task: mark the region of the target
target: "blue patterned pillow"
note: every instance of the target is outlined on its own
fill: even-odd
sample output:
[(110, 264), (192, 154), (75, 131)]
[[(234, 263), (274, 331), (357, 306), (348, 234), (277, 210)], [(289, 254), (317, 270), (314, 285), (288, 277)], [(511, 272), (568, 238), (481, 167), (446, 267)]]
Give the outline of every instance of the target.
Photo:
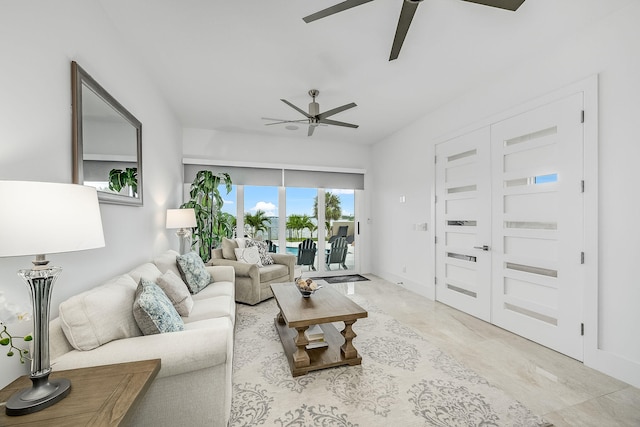
[(247, 239), (245, 243), (246, 247), (257, 247), (261, 262), (262, 266), (271, 265), (275, 263), (269, 252), (267, 243), (263, 241), (259, 241), (255, 240)]
[(140, 329), (144, 335), (181, 331), (184, 329), (184, 322), (169, 299), (159, 286), (155, 283), (142, 278), (136, 290), (133, 308), (134, 317)]
[(176, 260), (183, 279), (192, 294), (196, 294), (203, 289), (208, 286), (211, 281), (211, 277), (209, 273), (206, 269), (204, 263), (200, 257), (196, 252), (189, 252), (189, 253), (176, 257)]

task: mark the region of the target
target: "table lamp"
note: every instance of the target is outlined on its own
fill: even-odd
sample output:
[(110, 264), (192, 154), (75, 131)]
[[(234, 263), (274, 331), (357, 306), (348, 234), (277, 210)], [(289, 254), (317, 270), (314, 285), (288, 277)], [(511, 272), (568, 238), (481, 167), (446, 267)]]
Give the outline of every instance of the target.
[(180, 245), (180, 254), (184, 254), (190, 250), (191, 246), (191, 232), (189, 228), (196, 227), (197, 223), (196, 222), (195, 211), (191, 208), (185, 209), (167, 209), (166, 228), (169, 229), (179, 229), (176, 233), (179, 239)]
[(48, 380), (51, 369), (49, 355), (49, 316), (52, 288), (62, 269), (49, 266), (44, 254), (76, 251), (104, 247), (104, 237), (96, 190), (92, 187), (70, 184), (17, 181), (0, 181), (0, 198), (2, 205), (0, 212), (0, 257), (35, 255), (32, 269), (19, 270), (18, 274), (28, 286), (33, 307), (33, 347), (31, 353), (31, 387), (15, 393), (6, 402), (6, 415), (23, 415), (39, 411), (56, 403), (69, 394), (71, 385), (68, 379)]

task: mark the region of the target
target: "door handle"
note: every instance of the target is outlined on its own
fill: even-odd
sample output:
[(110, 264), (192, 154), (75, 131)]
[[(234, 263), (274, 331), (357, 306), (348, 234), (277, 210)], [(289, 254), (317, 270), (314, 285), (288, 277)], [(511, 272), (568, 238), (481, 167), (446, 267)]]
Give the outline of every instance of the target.
[(480, 249), (484, 251), (489, 251), (489, 249), (490, 249), (488, 245), (484, 245), (482, 246), (474, 246), (475, 249)]

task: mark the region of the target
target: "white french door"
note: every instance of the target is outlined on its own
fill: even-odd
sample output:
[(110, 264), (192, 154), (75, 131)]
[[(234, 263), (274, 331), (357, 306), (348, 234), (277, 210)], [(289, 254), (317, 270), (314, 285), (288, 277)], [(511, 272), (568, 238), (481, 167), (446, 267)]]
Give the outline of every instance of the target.
[(436, 246), (436, 300), (490, 322), (490, 298), (491, 260), (489, 251), (483, 247), (490, 245), (491, 231), (491, 217), (490, 176), (487, 172), (487, 166), (490, 162), (489, 129), (485, 128), (451, 140), (436, 147), (436, 197), (437, 235), (439, 240)]
[(436, 234), (439, 240), (436, 246), (436, 299), (461, 310), (577, 359), (583, 360), (583, 351), (581, 331), (584, 276), (581, 256), (584, 244), (584, 210), (581, 184), (583, 179), (583, 126), (581, 118), (584, 97), (579, 93), (440, 144), (436, 148)]
[(582, 94), (577, 94), (493, 125), (491, 130), (493, 209), (493, 268), (492, 321), (497, 325), (582, 361), (583, 353), (581, 330), (584, 276), (581, 255), (584, 245), (583, 219), (584, 215), (582, 186), (583, 174), (583, 126), (581, 122)]

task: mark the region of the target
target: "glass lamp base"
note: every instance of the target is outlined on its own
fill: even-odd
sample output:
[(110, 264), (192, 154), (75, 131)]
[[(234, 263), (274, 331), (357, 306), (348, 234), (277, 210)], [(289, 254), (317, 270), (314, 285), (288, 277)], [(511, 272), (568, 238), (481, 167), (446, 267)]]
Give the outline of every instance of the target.
[(46, 408), (60, 401), (70, 393), (71, 387), (70, 381), (66, 379), (61, 379), (49, 380), (47, 375), (46, 377), (36, 378), (32, 377), (33, 387), (22, 390), (12, 395), (6, 403), (6, 414), (10, 416), (15, 416), (28, 414), (36, 412)]

